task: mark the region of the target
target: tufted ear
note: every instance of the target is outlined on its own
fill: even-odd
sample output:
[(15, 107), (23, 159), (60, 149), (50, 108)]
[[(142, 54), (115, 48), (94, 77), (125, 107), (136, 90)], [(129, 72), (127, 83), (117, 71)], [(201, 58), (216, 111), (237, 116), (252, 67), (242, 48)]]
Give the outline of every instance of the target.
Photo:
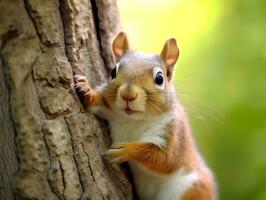
[(167, 74), (168, 80), (171, 80), (174, 68), (174, 66), (179, 56), (179, 50), (177, 46), (176, 40), (173, 38), (169, 38), (164, 45), (163, 49), (160, 55), (164, 62), (167, 70)]
[(118, 61), (129, 49), (129, 45), (127, 36), (124, 32), (120, 32), (115, 38), (113, 42), (112, 48), (113, 46), (113, 51)]

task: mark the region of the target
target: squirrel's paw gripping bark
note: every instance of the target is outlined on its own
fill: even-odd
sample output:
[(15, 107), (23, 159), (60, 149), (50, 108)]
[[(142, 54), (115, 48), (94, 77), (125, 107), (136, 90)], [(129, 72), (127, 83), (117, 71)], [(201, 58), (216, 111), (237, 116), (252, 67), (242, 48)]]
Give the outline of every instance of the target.
[(129, 155), (127, 145), (128, 147), (128, 143), (126, 142), (121, 142), (117, 143), (113, 143), (109, 150), (105, 153), (105, 156), (110, 162), (119, 164), (125, 162), (129, 160)]
[(75, 87), (77, 93), (85, 108), (88, 106), (89, 106), (91, 97), (91, 88), (87, 81), (86, 77), (84, 76), (78, 75), (74, 75), (74, 79)]

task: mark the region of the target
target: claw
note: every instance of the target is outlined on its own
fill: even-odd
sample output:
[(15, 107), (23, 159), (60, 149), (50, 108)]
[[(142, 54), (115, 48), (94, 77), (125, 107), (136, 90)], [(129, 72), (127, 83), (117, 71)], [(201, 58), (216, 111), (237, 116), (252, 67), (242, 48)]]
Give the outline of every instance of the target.
[(77, 93), (81, 101), (86, 108), (90, 103), (91, 90), (90, 86), (87, 81), (86, 77), (81, 75), (75, 75), (73, 76), (74, 82), (74, 86)]
[(128, 160), (128, 157), (127, 152), (125, 148), (125, 144), (127, 143), (114, 143), (110, 148), (104, 155), (111, 163), (115, 163), (119, 164)]
[(109, 162), (114, 163), (120, 164), (121, 163), (125, 161), (125, 156), (121, 154), (122, 155), (114, 155), (116, 154), (115, 152), (111, 153), (111, 150), (108, 150), (104, 155), (104, 156)]
[(119, 156), (121, 157), (114, 158), (109, 160), (111, 163), (120, 164), (124, 162), (124, 156)]
[(85, 76), (79, 75), (74, 75), (73, 77), (75, 82), (87, 82), (87, 80)]
[(83, 93), (88, 92), (90, 91), (86, 88), (82, 87), (81, 88), (80, 86), (79, 91)]
[(88, 95), (90, 91), (90, 89), (87, 83), (85, 82), (77, 82), (79, 83), (75, 83), (75, 88), (78, 92), (82, 93), (86, 93), (86, 95)]
[(90, 91), (89, 91), (85, 93), (84, 96), (90, 96)]
[(120, 146), (112, 146), (109, 148), (114, 149), (120, 149), (124, 147)]
[(78, 83), (75, 83), (75, 88), (80, 88), (82, 86)]
[(82, 82), (87, 82), (86, 78), (84, 77), (79, 77), (77, 80), (77, 81)]
[(123, 148), (125, 146), (126, 146), (127, 143), (125, 142), (115, 142), (117, 143), (113, 143), (111, 146), (112, 149), (116, 149)]
[(123, 149), (122, 148), (118, 149), (112, 149), (112, 148), (108, 150), (105, 154), (105, 156), (110, 157), (114, 157), (119, 156), (123, 154)]

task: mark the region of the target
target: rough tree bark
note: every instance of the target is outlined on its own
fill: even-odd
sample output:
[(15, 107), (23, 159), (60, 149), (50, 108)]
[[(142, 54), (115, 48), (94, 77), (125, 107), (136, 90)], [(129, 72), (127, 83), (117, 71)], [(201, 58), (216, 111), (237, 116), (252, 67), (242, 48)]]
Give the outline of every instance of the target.
[(119, 18), (115, 0), (0, 0), (0, 100), (0, 199), (53, 199), (132, 199), (131, 186), (119, 167), (112, 166), (102, 159), (102, 155), (111, 144), (105, 122), (98, 119), (93, 115), (84, 111), (73, 88), (73, 74), (82, 74), (86, 75), (91, 85), (96, 85), (106, 79), (110, 66), (114, 65), (114, 60), (110, 46), (111, 40), (119, 28)]

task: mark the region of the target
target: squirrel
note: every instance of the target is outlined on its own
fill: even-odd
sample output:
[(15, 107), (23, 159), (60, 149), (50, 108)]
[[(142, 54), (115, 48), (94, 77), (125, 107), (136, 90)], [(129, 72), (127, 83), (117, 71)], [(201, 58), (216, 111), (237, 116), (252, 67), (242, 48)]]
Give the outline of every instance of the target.
[(138, 197), (142, 200), (216, 200), (216, 187), (212, 172), (207, 166), (197, 149), (193, 138), (187, 117), (183, 108), (177, 98), (173, 85), (171, 81), (173, 76), (175, 64), (179, 56), (179, 49), (175, 39), (171, 38), (167, 40), (160, 54), (151, 54), (132, 51), (129, 47), (128, 37), (124, 32), (120, 32), (115, 38), (112, 45), (113, 52), (116, 58), (117, 63), (110, 73), (111, 79), (99, 87), (92, 89), (89, 84), (85, 76), (78, 75), (74, 75), (74, 82), (77, 93), (81, 100), (85, 108), (108, 121), (111, 133), (112, 145), (105, 155), (112, 163), (119, 163), (128, 162), (132, 173), (134, 182)]

